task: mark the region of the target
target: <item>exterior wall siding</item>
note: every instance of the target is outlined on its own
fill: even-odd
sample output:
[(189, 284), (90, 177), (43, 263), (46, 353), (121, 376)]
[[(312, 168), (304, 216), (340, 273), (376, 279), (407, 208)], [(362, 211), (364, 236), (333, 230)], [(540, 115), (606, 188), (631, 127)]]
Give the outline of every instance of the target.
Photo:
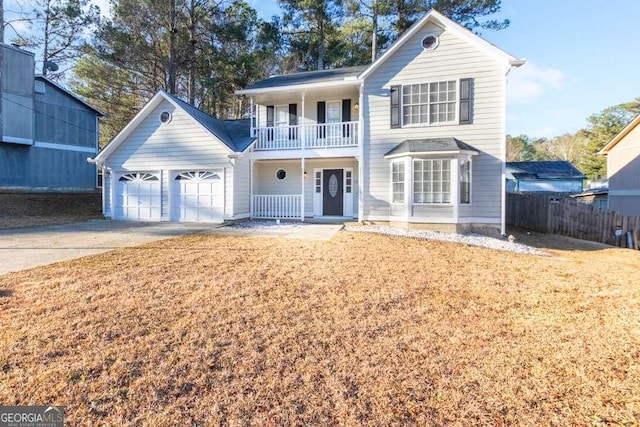
[[(302, 178), (301, 159), (294, 160), (260, 161), (254, 162), (254, 195), (300, 195), (302, 191)], [(357, 218), (358, 210), (358, 165), (356, 159), (305, 159), (305, 169), (307, 173), (307, 177), (304, 181), (305, 217), (314, 217), (313, 209), (314, 197), (314, 169), (330, 169), (353, 168), (353, 176), (352, 190), (353, 194), (353, 216)], [(283, 180), (276, 180), (275, 171), (280, 168), (287, 170), (287, 178)]]
[(250, 214), (250, 162), (249, 157), (245, 156), (235, 160), (235, 164), (233, 168), (234, 190), (233, 194), (234, 200), (234, 218)]
[(6, 45), (0, 45), (4, 53), (4, 63), (0, 64), (3, 68), (2, 79), (0, 83), (0, 93), (3, 102), (2, 117), (0, 117), (2, 121), (2, 136), (24, 139), (32, 142), (34, 121), (33, 112), (34, 107), (33, 86), (33, 78), (24, 78), (34, 75), (34, 54)]
[[(199, 170), (220, 169), (231, 165), (228, 156), (231, 152), (226, 147), (198, 125), (194, 120), (181, 110), (176, 108), (169, 102), (163, 101), (125, 140), (106, 160), (106, 166), (116, 171), (173, 170)], [(162, 111), (168, 111), (172, 113), (172, 120), (167, 124), (160, 123), (159, 116)]]
[(45, 94), (35, 92), (35, 141), (82, 147), (93, 148), (97, 153), (98, 133), (96, 119), (96, 113), (57, 88), (45, 82)]
[(609, 208), (624, 215), (631, 215), (640, 216), (640, 126), (636, 126), (612, 149), (608, 152)]
[[(364, 218), (384, 217), (390, 215), (390, 161), (383, 158), (384, 154), (406, 139), (445, 137), (455, 137), (477, 149), (481, 154), (473, 157), (472, 178), (472, 202), (461, 215), (494, 220), (501, 218), (502, 195), (502, 174), (504, 135), (505, 69), (501, 63), (454, 35), (432, 24), (428, 24), (410, 39), (366, 79), (364, 87), (364, 193)], [(473, 77), (472, 124), (406, 127), (395, 129), (390, 128), (390, 86), (463, 79)], [(426, 34), (439, 34), (439, 45), (435, 50), (425, 51), (420, 44)]]
[(0, 187), (8, 188), (54, 190), (64, 191), (93, 190), (96, 186), (96, 166), (88, 163), (86, 159), (90, 154), (83, 152), (52, 149), (16, 144), (0, 144)]

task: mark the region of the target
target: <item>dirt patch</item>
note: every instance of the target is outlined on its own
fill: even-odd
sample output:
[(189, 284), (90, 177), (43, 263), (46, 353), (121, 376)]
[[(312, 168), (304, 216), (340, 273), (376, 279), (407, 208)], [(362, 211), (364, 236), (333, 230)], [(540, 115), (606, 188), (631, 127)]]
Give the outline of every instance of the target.
[(0, 229), (62, 224), (83, 221), (90, 219), (101, 218), (101, 194), (96, 192), (90, 193), (72, 193), (0, 193)]
[(6, 404), (54, 404), (66, 406), (69, 425), (556, 425), (639, 425), (640, 416), (640, 253), (612, 248), (593, 250), (550, 250), (553, 256), (541, 257), (448, 243), (342, 231), (330, 241), (312, 241), (210, 236), (188, 236), (0, 277), (0, 377), (0, 401)]

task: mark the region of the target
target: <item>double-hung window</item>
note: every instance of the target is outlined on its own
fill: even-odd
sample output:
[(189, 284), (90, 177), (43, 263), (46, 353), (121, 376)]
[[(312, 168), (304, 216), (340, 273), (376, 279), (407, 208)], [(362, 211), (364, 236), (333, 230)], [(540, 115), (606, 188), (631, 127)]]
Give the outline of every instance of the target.
[(470, 204), (471, 188), (471, 160), (465, 159), (461, 159), (460, 162), (459, 174), (460, 178), (459, 183), (459, 195), (461, 204)]
[(450, 80), (403, 85), (393, 85), (390, 89), (390, 128), (400, 128), (404, 126), (423, 126), (461, 124), (472, 124), (472, 109), (473, 78), (464, 78), (459, 80)]
[(403, 125), (421, 124), (426, 125), (454, 123), (456, 119), (457, 101), (457, 80), (420, 84), (406, 85), (402, 87), (402, 99)]
[(392, 203), (404, 203), (404, 187), (405, 183), (404, 164), (403, 162), (392, 162)]
[(413, 201), (417, 204), (446, 204), (451, 203), (451, 161), (444, 159), (425, 160), (421, 159), (413, 159)]

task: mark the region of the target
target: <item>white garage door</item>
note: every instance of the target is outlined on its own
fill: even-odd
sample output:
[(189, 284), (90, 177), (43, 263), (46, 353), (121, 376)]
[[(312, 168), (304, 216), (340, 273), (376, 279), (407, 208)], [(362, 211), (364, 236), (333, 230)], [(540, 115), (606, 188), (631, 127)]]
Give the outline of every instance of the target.
[(223, 222), (224, 193), (223, 176), (223, 171), (191, 171), (177, 174), (174, 179), (173, 196), (173, 213), (172, 217), (174, 220), (188, 222)]
[(116, 189), (115, 218), (118, 219), (144, 221), (157, 221), (161, 219), (161, 183), (159, 174), (155, 173), (140, 172), (122, 173), (118, 178)]

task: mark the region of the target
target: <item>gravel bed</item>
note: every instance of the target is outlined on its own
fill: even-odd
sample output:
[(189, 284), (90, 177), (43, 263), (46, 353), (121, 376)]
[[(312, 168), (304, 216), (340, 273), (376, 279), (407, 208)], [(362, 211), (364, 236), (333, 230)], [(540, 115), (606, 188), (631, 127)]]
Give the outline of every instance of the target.
[(421, 239), (445, 241), (489, 248), (499, 250), (543, 256), (548, 256), (549, 254), (529, 246), (517, 243), (473, 233), (463, 235), (454, 233), (448, 233), (425, 230), (414, 230), (395, 227), (374, 225), (366, 225), (362, 226), (346, 226), (344, 230), (356, 232), (365, 232)]
[(229, 226), (230, 228), (243, 229), (252, 229), (261, 232), (297, 232), (301, 231), (305, 224), (298, 222), (286, 222), (281, 220), (279, 224), (274, 220), (252, 220), (248, 221), (243, 221), (235, 223)]

